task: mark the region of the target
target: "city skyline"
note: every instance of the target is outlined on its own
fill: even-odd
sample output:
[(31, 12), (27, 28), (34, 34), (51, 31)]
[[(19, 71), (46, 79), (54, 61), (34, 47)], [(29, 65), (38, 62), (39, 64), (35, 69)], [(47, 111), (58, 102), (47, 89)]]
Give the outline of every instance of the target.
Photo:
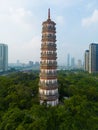
[(0, 0), (2, 5), (0, 9), (0, 43), (4, 43), (8, 44), (9, 50), (9, 63), (14, 62), (15, 62), (19, 59), (22, 62), (28, 62), (29, 60), (36, 61), (40, 61), (40, 57), (41, 35), (41, 26), (42, 22), (46, 17), (47, 19), (47, 11), (49, 7), (51, 10), (53, 22), (54, 21), (58, 24), (56, 25), (57, 31), (57, 38), (58, 58), (58, 62), (59, 64), (63, 63), (63, 65), (66, 61), (68, 52), (69, 53), (76, 59), (83, 59), (85, 49), (87, 49), (89, 44), (92, 43), (97, 43), (98, 41), (97, 32), (98, 34), (98, 24), (97, 26), (98, 20), (98, 1), (96, 0), (91, 1), (91, 0), (87, 1), (83, 0), (71, 0), (58, 0), (58, 3), (56, 0), (52, 1), (44, 0), (41, 2), (38, 0), (28, 0), (30, 1), (24, 0), (13, 0), (15, 1), (9, 0)]

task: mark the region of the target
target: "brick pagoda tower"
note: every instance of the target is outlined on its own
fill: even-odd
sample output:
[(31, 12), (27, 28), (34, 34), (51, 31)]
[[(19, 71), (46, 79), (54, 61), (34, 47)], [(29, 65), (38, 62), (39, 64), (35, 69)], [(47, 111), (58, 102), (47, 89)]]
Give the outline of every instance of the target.
[(55, 22), (51, 21), (50, 16), (50, 8), (48, 11), (48, 17), (47, 21), (43, 22), (42, 25), (42, 39), (41, 50), (41, 54), (40, 71), (40, 75), (39, 90), (40, 104), (46, 103), (48, 105), (54, 106), (58, 104), (58, 90), (57, 73), (57, 63), (56, 58), (57, 60), (56, 45), (56, 35), (55, 35), (56, 33)]

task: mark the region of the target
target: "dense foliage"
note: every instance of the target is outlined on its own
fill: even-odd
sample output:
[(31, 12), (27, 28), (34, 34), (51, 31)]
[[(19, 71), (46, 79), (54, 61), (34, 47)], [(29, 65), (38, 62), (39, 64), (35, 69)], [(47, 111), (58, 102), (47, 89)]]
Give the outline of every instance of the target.
[(1, 76), (0, 79), (0, 130), (98, 130), (98, 75), (93, 75), (81, 72), (73, 72), (59, 71), (58, 74), (59, 91), (60, 97), (60, 103), (58, 106), (52, 107), (50, 106), (48, 107), (44, 105), (39, 105), (38, 92), (38, 87), (39, 77), (37, 72), (28, 73), (24, 73), (20, 72), (19, 73), (11, 74), (7, 76)]

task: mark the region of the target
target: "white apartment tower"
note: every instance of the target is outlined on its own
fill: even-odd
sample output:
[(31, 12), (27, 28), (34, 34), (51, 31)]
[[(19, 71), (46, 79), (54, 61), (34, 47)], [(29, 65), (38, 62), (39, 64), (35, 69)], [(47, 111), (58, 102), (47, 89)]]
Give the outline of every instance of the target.
[(58, 104), (58, 90), (57, 73), (57, 63), (56, 58), (57, 60), (56, 45), (56, 29), (55, 24), (56, 26), (55, 22), (51, 21), (50, 16), (50, 8), (48, 11), (48, 19), (44, 22), (42, 24), (42, 39), (41, 50), (41, 54), (40, 71), (40, 75), (39, 90), (40, 104), (46, 103), (44, 104), (54, 106)]
[(0, 43), (0, 71), (2, 72), (3, 71), (7, 71), (8, 69), (8, 46), (5, 44)]

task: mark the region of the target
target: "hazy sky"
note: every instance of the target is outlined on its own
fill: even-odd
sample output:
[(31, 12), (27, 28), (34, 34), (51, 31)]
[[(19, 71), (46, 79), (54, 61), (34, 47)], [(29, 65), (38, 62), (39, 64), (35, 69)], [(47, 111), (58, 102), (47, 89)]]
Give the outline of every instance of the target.
[(51, 10), (51, 19), (56, 22), (57, 34), (57, 38), (58, 58), (58, 62), (61, 63), (65, 63), (67, 58), (67, 54), (70, 53), (71, 56), (76, 58), (77, 59), (82, 59), (85, 49), (88, 49), (89, 44), (93, 42), (98, 42), (98, 0), (0, 0), (0, 42), (8, 44), (9, 52), (9, 63), (18, 61), (19, 60), (22, 62), (28, 62), (29, 60), (36, 61), (40, 61), (40, 54), (41, 40), (42, 22), (46, 20), (47, 20), (47, 12), (49, 7)]

